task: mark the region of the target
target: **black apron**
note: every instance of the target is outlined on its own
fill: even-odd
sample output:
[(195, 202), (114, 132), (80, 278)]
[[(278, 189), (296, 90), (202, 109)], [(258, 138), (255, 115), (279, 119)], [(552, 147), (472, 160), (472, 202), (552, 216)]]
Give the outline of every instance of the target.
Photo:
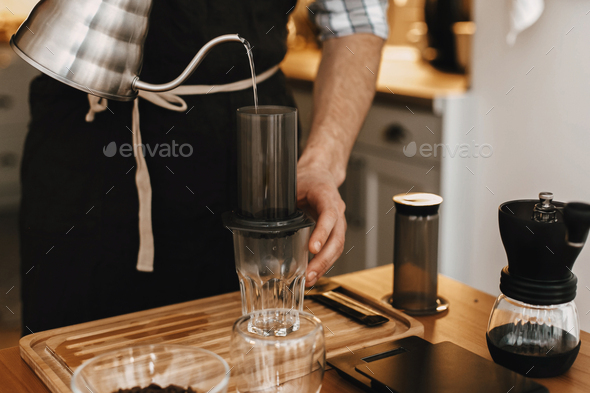
[[(84, 122), (89, 106), (86, 94), (43, 75), (32, 81), (30, 95), (32, 119), (26, 141), (22, 165), (22, 199), (20, 216), (23, 334), (34, 332), (233, 291), (239, 288), (234, 262), (231, 232), (222, 225), (221, 214), (235, 207), (236, 188), (235, 110), (253, 104), (253, 90), (184, 97), (190, 110), (186, 113), (169, 111), (143, 100), (139, 100), (142, 141), (147, 148), (146, 159), (152, 186), (152, 216), (155, 247), (154, 273), (136, 271), (138, 247), (138, 198), (134, 180), (135, 160), (128, 147), (120, 154), (122, 144), (132, 145), (131, 122), (132, 103), (109, 101), (109, 109), (96, 115), (94, 122)], [(154, 0), (141, 77), (145, 82), (160, 83), (174, 79), (203, 45), (211, 39), (222, 34), (238, 33), (252, 44), (257, 73), (262, 72), (279, 63), (286, 53), (287, 18), (296, 1), (192, 0)], [(226, 43), (214, 48), (185, 84), (218, 85), (248, 78), (250, 71), (245, 48), (238, 43)], [(284, 76), (280, 71), (258, 86), (259, 104), (295, 105), (285, 86)], [(117, 147), (117, 153), (111, 157), (107, 148), (114, 141)]]

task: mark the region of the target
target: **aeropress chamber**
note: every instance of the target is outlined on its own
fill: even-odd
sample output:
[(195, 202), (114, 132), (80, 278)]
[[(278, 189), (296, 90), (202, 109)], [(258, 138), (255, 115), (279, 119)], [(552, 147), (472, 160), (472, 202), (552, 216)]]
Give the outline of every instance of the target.
[[(233, 232), (236, 271), (239, 276), (243, 314), (255, 313), (248, 326), (250, 332), (266, 336), (284, 336), (299, 329), (299, 313), (303, 307), (306, 268), (308, 264), (308, 243), (314, 221), (297, 207), (296, 171), (297, 159), (297, 109), (283, 106), (240, 107), (237, 111), (237, 164), (238, 197), (237, 210), (223, 214), (224, 225)], [(269, 309), (279, 310), (272, 313), (263, 311)]]

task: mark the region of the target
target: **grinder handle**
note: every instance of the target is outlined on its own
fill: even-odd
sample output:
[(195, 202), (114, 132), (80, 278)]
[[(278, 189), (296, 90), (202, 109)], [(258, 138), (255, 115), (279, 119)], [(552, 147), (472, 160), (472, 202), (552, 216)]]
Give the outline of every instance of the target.
[(569, 246), (582, 248), (587, 238), (590, 227), (590, 204), (578, 202), (571, 202), (566, 205), (564, 209), (564, 219), (567, 229), (566, 240)]

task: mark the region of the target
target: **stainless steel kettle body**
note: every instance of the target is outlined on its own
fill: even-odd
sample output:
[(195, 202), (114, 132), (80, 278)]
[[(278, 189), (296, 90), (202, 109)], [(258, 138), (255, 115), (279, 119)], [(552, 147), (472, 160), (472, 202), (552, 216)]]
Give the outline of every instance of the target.
[(41, 0), (11, 40), (12, 47), (28, 62), (45, 73), (69, 85), (89, 92), (96, 91), (106, 98), (130, 100), (138, 95), (131, 85), (141, 70), (143, 46), (148, 30), (148, 20), (152, 2), (148, 0)]
[(168, 83), (160, 85), (153, 85), (139, 80), (143, 57), (143, 46), (148, 30), (149, 16), (152, 5), (152, 0), (41, 0), (34, 8), (11, 40), (11, 45), (18, 55), (37, 69), (62, 82), (91, 94), (110, 99), (125, 101), (133, 100), (138, 95), (138, 90), (159, 91), (171, 90), (181, 84), (194, 70), (212, 47), (222, 42), (235, 41), (246, 43), (244, 39), (235, 34), (223, 35), (212, 40), (203, 47), (179, 77)]

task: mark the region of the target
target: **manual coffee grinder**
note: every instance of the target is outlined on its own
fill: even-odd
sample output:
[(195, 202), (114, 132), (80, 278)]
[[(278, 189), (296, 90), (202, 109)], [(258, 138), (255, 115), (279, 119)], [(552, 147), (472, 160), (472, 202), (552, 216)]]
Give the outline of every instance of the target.
[[(302, 311), (305, 286), (305, 275), (308, 262), (308, 244), (313, 220), (296, 207), (297, 197), (296, 183), (297, 147), (297, 109), (288, 107), (276, 106), (241, 107), (237, 112), (238, 199), (237, 210), (223, 214), (224, 223), (233, 233), (235, 261), (240, 283), (243, 314), (255, 313), (248, 326), (250, 332), (265, 335), (284, 336), (299, 329), (298, 311)], [(268, 309), (277, 310), (269, 315)]]
[(519, 200), (502, 203), (499, 208), (499, 224), (501, 237), (508, 259), (508, 265), (501, 270), (500, 293), (490, 315), (486, 337), (489, 350), (494, 361), (512, 370), (530, 377), (552, 377), (567, 371), (575, 360), (581, 345), (578, 313), (574, 300), (576, 293), (577, 279), (571, 270), (576, 259), (585, 243), (590, 225), (590, 205), (583, 203), (571, 203), (553, 202), (553, 193), (541, 192), (538, 200)]

